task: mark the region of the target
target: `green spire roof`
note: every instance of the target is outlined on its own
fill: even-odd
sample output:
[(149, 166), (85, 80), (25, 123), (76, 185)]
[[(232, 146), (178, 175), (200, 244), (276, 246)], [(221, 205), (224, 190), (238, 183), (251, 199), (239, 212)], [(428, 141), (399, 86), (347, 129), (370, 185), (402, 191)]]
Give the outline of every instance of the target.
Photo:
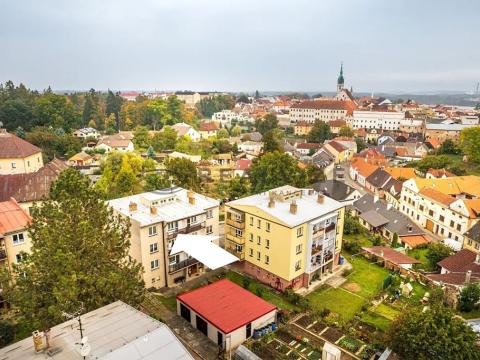
[(343, 69), (343, 63), (342, 61), (341, 66), (340, 72), (337, 82), (337, 84), (344, 84)]

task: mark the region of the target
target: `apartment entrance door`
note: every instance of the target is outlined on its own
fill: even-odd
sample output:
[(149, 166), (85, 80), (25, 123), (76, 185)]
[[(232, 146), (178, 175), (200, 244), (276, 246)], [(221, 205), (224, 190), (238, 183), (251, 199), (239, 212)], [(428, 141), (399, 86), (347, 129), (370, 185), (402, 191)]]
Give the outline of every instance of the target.
[(426, 226), (425, 226), (427, 230), (430, 230), (428, 231), (433, 232), (433, 225), (434, 227), (433, 221), (432, 221), (428, 219), (426, 221)]

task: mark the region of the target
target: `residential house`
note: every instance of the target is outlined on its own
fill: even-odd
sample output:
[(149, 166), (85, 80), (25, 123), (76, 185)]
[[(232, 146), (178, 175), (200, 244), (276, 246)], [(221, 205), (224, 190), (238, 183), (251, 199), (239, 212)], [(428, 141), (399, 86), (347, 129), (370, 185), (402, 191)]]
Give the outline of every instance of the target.
[(480, 254), (480, 222), (477, 222), (476, 224), (472, 226), (469, 230), (466, 231), (464, 235), (464, 239), (463, 248), (468, 249), (479, 254)]
[(399, 129), (401, 132), (409, 134), (412, 133), (414, 134), (419, 133), (423, 134), (425, 131), (425, 122), (423, 119), (407, 118), (407, 112), (406, 114), (406, 118), (400, 120)]
[(92, 156), (83, 151), (82, 151), (69, 158), (67, 163), (71, 166), (80, 167), (87, 166), (92, 164), (94, 160)]
[(74, 131), (73, 134), (73, 136), (84, 139), (88, 138), (92, 138), (97, 139), (100, 137), (100, 133), (95, 129), (90, 127), (85, 127), (87, 128), (82, 128)]
[(196, 104), (202, 100), (202, 99), (206, 99), (212, 96), (213, 94), (206, 92), (184, 91), (178, 91), (173, 94), (179, 99), (179, 100), (184, 101), (186, 106), (189, 108), (194, 108)]
[(441, 143), (448, 139), (450, 139), (454, 141), (458, 141), (460, 136), (461, 131), (467, 128), (478, 126), (477, 124), (469, 124), (447, 123), (441, 123), (431, 122), (427, 121), (426, 125), (425, 134), (425, 140), (428, 141), (432, 139), (435, 139)]
[(333, 120), (344, 119), (352, 115), (353, 111), (356, 107), (354, 101), (334, 100), (327, 99), (329, 100), (309, 100), (298, 103), (291, 106), (289, 114), (291, 123), (306, 122), (313, 123), (317, 120), (323, 121), (328, 123)]
[(430, 274), (426, 276), (435, 284), (440, 285), (447, 284), (455, 287), (460, 290), (468, 283), (480, 283), (480, 257), (477, 253), (467, 249), (462, 249), (457, 253), (442, 260), (438, 264), (441, 268), (440, 274)]
[(0, 201), (6, 201), (13, 197), (28, 214), (34, 204), (49, 198), (50, 188), (52, 184), (58, 177), (62, 171), (68, 167), (64, 161), (58, 159), (54, 159), (39, 170), (35, 172), (26, 174), (22, 174), (6, 175), (0, 176)]
[(337, 267), (342, 243), (345, 205), (313, 190), (304, 190), (289, 186), (283, 186), (272, 190), (226, 203), (225, 208), (226, 214), (225, 249), (243, 260), (243, 270), (260, 281), (282, 291), (288, 288), (308, 287), (312, 281), (323, 278)]
[(181, 122), (183, 123), (177, 123), (171, 126), (172, 129), (176, 131), (178, 137), (188, 136), (192, 141), (196, 142), (200, 140), (201, 136), (199, 132), (197, 132), (191, 125)]
[(263, 149), (263, 142), (248, 141), (244, 141), (238, 145), (238, 150), (247, 154), (248, 155), (255, 157), (259, 156)]
[(384, 170), (388, 173), (389, 173), (392, 178), (402, 181), (408, 180), (408, 179), (416, 177), (415, 169), (413, 168), (401, 167), (384, 167)]
[(354, 159), (355, 161), (358, 157), (359, 158), (365, 161), (364, 162), (375, 165), (380, 166), (385, 166), (389, 163), (385, 156), (376, 150), (374, 149), (364, 149), (359, 153), (354, 155)]
[(414, 178), (403, 182), (399, 209), (417, 223), (431, 232), (445, 238), (451, 239), (455, 248), (460, 249), (464, 242), (464, 233), (468, 230), (479, 220), (480, 212), (480, 177), (474, 176), (461, 176), (437, 179)]
[(96, 149), (103, 149), (107, 153), (114, 151), (126, 152), (130, 151), (134, 151), (134, 145), (132, 141), (132, 137), (120, 133), (118, 134), (103, 137), (96, 145)]
[(7, 132), (6, 129), (0, 128), (0, 175), (25, 174), (35, 172), (43, 166), (43, 161), (41, 149), (13, 134)]
[(429, 168), (427, 172), (425, 177), (428, 179), (438, 179), (451, 177), (455, 177), (456, 175), (444, 169), (437, 169)]
[(424, 231), (406, 216), (392, 206), (393, 205), (382, 200), (376, 195), (366, 194), (352, 204), (352, 215), (357, 216), (361, 225), (370, 231), (381, 234), (387, 240), (392, 241), (395, 233), (398, 235), (399, 244), (408, 247), (408, 238), (414, 236), (424, 237), (423, 244), (428, 242)]
[(405, 119), (405, 112), (389, 111), (381, 111), (359, 110), (354, 110), (353, 115), (351, 119), (351, 127), (354, 129), (372, 129), (384, 131), (384, 130), (391, 131), (397, 131), (400, 127), (401, 121)]
[(11, 265), (20, 263), (24, 259), (25, 255), (30, 252), (31, 246), (31, 242), (26, 228), (31, 221), (31, 217), (19, 205), (14, 198), (6, 201), (0, 202), (0, 262), (2, 262), (11, 269)]
[(349, 161), (353, 158), (354, 152), (353, 150), (345, 146), (340, 142), (338, 142), (334, 140), (324, 143), (324, 147), (334, 156), (336, 164), (346, 162), (344, 161)]
[(346, 120), (340, 119), (336, 120), (333, 120), (329, 122), (330, 129), (333, 134), (339, 134), (341, 128), (347, 126), (347, 124)]
[(385, 268), (393, 270), (408, 269), (412, 269), (413, 265), (422, 263), (420, 261), (392, 248), (384, 246), (375, 246), (371, 247), (362, 247), (368, 257), (374, 259), (375, 263), (379, 263), (376, 260), (380, 259), (383, 263)]
[(349, 174), (350, 178), (358, 183), (362, 186), (366, 187), (366, 178), (371, 175), (374, 171), (378, 169), (378, 166), (370, 163), (365, 160), (367, 159), (359, 158), (354, 158), (354, 160), (351, 164), (349, 170)]
[(365, 185), (366, 189), (375, 194), (381, 197), (383, 197), (384, 188), (391, 178), (390, 174), (381, 168), (378, 168), (370, 174), (365, 180)]
[(144, 266), (143, 278), (147, 287), (172, 287), (196, 277), (205, 272), (205, 265), (183, 252), (175, 253), (170, 252), (178, 234), (219, 235), (218, 221), (219, 201), (181, 188), (175, 187), (129, 196), (108, 201), (108, 205), (117, 213), (130, 219), (130, 248), (129, 255)]
[(201, 155), (191, 155), (175, 151), (174, 152), (167, 154), (167, 158), (184, 158), (189, 160), (196, 164), (200, 162), (201, 160)]
[(181, 294), (177, 296), (177, 315), (182, 317), (221, 348), (229, 351), (237, 347), (253, 335), (256, 330), (276, 323), (277, 308), (256, 295), (227, 279), (222, 279), (194, 290)]
[(210, 122), (203, 122), (200, 124), (199, 131), (200, 137), (203, 139), (207, 139), (212, 137), (216, 137), (219, 129), (218, 125), (214, 122)]
[(386, 202), (391, 204), (397, 209), (399, 209), (400, 203), (401, 189), (402, 191), (403, 182), (391, 177), (389, 181), (384, 185), (383, 190), (383, 195), (386, 201)]
[(354, 138), (348, 137), (336, 137), (332, 140), (326, 140), (325, 143), (330, 143), (328, 142), (334, 141), (340, 144), (349, 150), (352, 154), (356, 154), (357, 152), (357, 144)]
[(313, 123), (305, 121), (300, 121), (294, 124), (294, 134), (297, 136), (304, 136), (308, 135), (313, 127)]
[(240, 159), (236, 161), (236, 164), (234, 174), (236, 176), (241, 176), (239, 177), (247, 176), (247, 173), (250, 168), (252, 164), (252, 160), (246, 159)]
[(315, 154), (322, 146), (322, 145), (318, 143), (314, 143), (296, 142), (294, 145), (296, 152), (297, 152), (302, 155), (307, 156)]
[(358, 199), (362, 196), (360, 192), (356, 189), (348, 185), (341, 181), (335, 180), (324, 180), (326, 181), (319, 182), (312, 185), (313, 189), (319, 193), (322, 193), (327, 196), (337, 201), (342, 202), (350, 203)]
[[(192, 360), (196, 358), (191, 355), (185, 346), (168, 326), (121, 301), (116, 301), (112, 303), (78, 316), (72, 317), (67, 321), (52, 327), (48, 333), (49, 337), (48, 344), (44, 332), (34, 331), (32, 336), (7, 346), (0, 349), (0, 355), (1, 359), (18, 360), (37, 360), (41, 358), (47, 358), (53, 360), (71, 360), (94, 359), (100, 360), (129, 359), (143, 360), (154, 359), (165, 359)], [(81, 330), (78, 328), (81, 319)]]

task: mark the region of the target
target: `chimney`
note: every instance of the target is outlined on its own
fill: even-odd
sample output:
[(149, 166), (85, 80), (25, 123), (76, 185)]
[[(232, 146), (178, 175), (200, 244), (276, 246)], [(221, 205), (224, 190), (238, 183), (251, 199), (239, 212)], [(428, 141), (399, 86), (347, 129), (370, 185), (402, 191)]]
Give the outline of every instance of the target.
[(153, 215), (157, 215), (157, 208), (154, 206), (150, 206), (150, 214)]
[(325, 195), (324, 197), (324, 195), (319, 193), (317, 197), (317, 201), (319, 204), (323, 204), (324, 202)]
[(195, 205), (195, 197), (193, 192), (189, 190), (187, 193), (187, 195), (189, 202), (191, 205)]
[(471, 280), (471, 276), (472, 272), (473, 271), (469, 270), (466, 272), (465, 279), (465, 283), (468, 284), (469, 284)]
[(43, 351), (44, 347), (43, 342), (43, 336), (41, 332), (37, 330), (36, 330), (32, 332), (32, 337), (33, 339), (35, 352), (39, 353), (39, 352)]
[(290, 213), (295, 214), (297, 213), (298, 207), (295, 200), (293, 200), (290, 204)]
[(271, 197), (268, 203), (268, 207), (270, 208), (274, 208), (275, 206), (275, 200), (272, 198)]
[(137, 211), (137, 203), (136, 203), (132, 201), (129, 204), (129, 210), (130, 212), (134, 212)]
[(391, 203), (387, 203), (387, 210), (390, 210), (392, 208), (392, 204)]

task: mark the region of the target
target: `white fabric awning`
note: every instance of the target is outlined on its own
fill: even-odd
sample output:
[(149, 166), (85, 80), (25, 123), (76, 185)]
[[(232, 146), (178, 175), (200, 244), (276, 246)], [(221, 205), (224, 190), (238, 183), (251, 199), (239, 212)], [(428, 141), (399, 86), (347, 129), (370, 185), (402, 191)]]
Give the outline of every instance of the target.
[(169, 254), (175, 254), (183, 251), (192, 257), (196, 259), (212, 270), (219, 268), (237, 261), (239, 260), (238, 258), (211, 241), (218, 239), (218, 236), (206, 235), (193, 235), (179, 234), (176, 238)]

